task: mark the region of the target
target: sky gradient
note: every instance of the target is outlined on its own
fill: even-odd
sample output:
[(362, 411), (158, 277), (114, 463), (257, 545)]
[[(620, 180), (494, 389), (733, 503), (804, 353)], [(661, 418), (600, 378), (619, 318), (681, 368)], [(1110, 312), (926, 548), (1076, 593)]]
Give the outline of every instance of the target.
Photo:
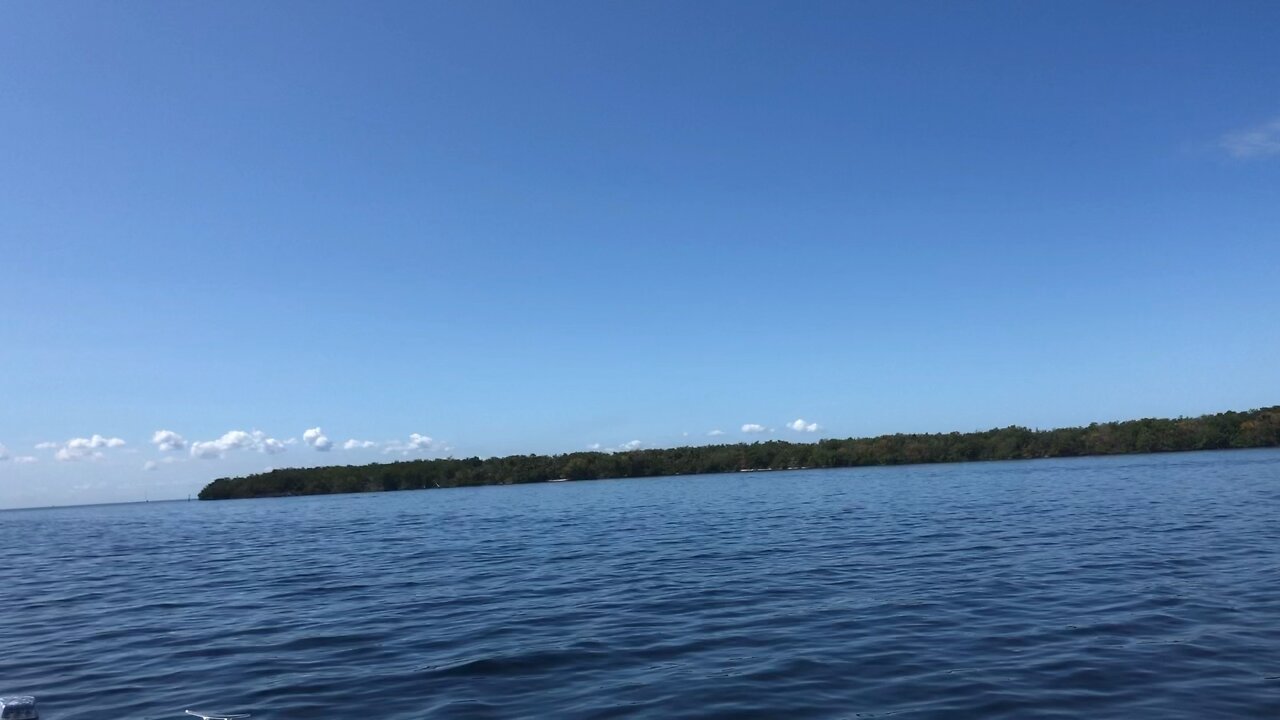
[(185, 497), (216, 477), (277, 467), (439, 457), (982, 429), (1013, 424), (1044, 427), (1259, 407), (1280, 402), (1280, 55), (1278, 3), (516, 2), (440, 3), (0, 3), (0, 507)]

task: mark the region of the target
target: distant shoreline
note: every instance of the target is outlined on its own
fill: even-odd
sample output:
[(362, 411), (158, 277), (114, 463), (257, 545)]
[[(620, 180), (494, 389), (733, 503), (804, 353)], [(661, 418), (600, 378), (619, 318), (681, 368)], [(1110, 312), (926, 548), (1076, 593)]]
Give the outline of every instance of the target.
[(1048, 430), (1036, 430), (1015, 426), (971, 433), (897, 434), (867, 438), (827, 439), (812, 443), (774, 441), (615, 452), (580, 452), (557, 455), (518, 455), (485, 459), (480, 458), (420, 460), (352, 466), (282, 469), (248, 476), (216, 479), (200, 490), (199, 500), (238, 499), (536, 483), (558, 480), (585, 480), (805, 469), (950, 463), (1275, 447), (1280, 446), (1280, 405), (1240, 412), (1231, 411), (1192, 418), (1130, 420)]

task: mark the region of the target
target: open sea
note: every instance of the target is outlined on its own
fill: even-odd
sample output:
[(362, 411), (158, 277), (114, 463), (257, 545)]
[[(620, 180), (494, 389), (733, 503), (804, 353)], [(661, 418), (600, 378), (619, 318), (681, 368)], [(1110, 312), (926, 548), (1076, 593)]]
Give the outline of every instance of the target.
[(37, 695), (43, 720), (181, 718), (186, 708), (249, 712), (261, 720), (461, 718), (1280, 718), (1280, 451), (1266, 450), (661, 478), (225, 502), (175, 502), (0, 512), (0, 693)]

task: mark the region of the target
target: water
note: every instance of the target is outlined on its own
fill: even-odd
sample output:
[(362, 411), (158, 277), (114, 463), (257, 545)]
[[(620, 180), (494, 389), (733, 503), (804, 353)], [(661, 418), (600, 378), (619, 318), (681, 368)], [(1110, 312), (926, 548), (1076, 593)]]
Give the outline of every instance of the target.
[(7, 560), (0, 598), (0, 693), (36, 694), (45, 720), (179, 717), (188, 706), (249, 711), (259, 718), (854, 718), (1063, 718), (1278, 717), (1280, 705), (1280, 451), (1240, 452), (689, 477), (214, 503), (159, 503), (0, 513), (0, 543)]

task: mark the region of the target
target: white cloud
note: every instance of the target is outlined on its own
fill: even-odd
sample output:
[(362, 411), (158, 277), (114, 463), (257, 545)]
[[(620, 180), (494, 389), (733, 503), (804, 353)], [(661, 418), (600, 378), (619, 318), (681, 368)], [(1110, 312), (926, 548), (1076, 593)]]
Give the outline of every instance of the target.
[(157, 469), (160, 465), (155, 461), (149, 461), (144, 462), (143, 469), (145, 471), (153, 471)]
[(33, 448), (42, 450), (46, 449), (54, 449), (59, 448), (61, 444), (57, 442), (50, 441), (47, 441), (36, 444)]
[(713, 429), (707, 433), (708, 436), (715, 437), (721, 436), (725, 434), (725, 432), (721, 430), (717, 429)]
[(819, 431), (822, 428), (815, 422), (806, 423), (801, 417), (786, 425), (791, 429), (798, 432), (807, 432), (811, 433)]
[(158, 430), (152, 436), (151, 443), (157, 446), (160, 451), (177, 451), (184, 450), (187, 446), (187, 442), (182, 436), (175, 432), (167, 430)]
[(124, 440), (114, 437), (110, 438), (95, 434), (88, 438), (74, 438), (66, 442), (58, 451), (55, 456), (58, 460), (66, 462), (87, 459), (101, 459), (105, 455), (100, 451), (105, 448), (113, 449), (122, 447), (126, 444)]
[(744, 433), (761, 433), (766, 431), (765, 427), (761, 425), (753, 423), (749, 423), (741, 426), (741, 431)]
[(1221, 138), (1220, 145), (1225, 151), (1233, 157), (1243, 159), (1280, 155), (1280, 116), (1260, 125), (1250, 128), (1229, 133)]
[(5, 461), (10, 458), (9, 453), (6, 447), (2, 444), (0, 444), (0, 461)]
[(303, 441), (317, 451), (326, 452), (330, 450), (333, 446), (332, 441), (324, 435), (320, 427), (315, 427), (309, 429), (304, 432), (302, 437)]
[(637, 450), (644, 446), (643, 442), (639, 440), (633, 440), (614, 447), (606, 447), (599, 443), (593, 443), (587, 446), (588, 450), (607, 453), (612, 453), (632, 451)]
[(351, 439), (346, 440), (341, 447), (345, 450), (366, 449), (378, 447), (379, 443), (374, 441)]
[(34, 456), (17, 456), (12, 459), (15, 464), (32, 464), (38, 462), (38, 458)]
[(391, 441), (384, 444), (383, 452), (387, 454), (396, 453), (406, 456), (416, 452), (437, 451), (446, 451), (452, 449), (447, 444), (443, 444), (429, 436), (416, 433), (411, 433), (407, 442)]
[(269, 454), (276, 454), (285, 451), (286, 447), (284, 443), (259, 431), (248, 432), (240, 430), (231, 430), (216, 440), (204, 441), (198, 441), (190, 443), (190, 455), (195, 458), (204, 459), (222, 458), (227, 452), (239, 450), (250, 449)]
[(254, 439), (250, 433), (239, 430), (231, 430), (216, 440), (206, 441), (199, 441), (191, 443), (190, 452), (193, 457), (207, 459), (221, 457), (228, 451), (252, 447)]

